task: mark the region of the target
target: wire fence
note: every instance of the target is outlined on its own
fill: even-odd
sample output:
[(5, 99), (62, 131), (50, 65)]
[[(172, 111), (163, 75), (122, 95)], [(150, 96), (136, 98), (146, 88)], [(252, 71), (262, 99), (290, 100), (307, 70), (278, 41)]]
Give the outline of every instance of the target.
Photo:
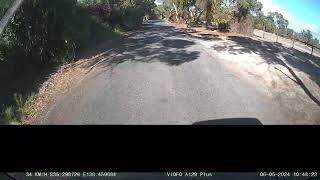
[(294, 40), (293, 38), (285, 37), (278, 36), (272, 33), (264, 32), (265, 31), (255, 29), (254, 31), (254, 35), (258, 37), (262, 38), (269, 41), (276, 42), (280, 43), (287, 47), (294, 48), (303, 52), (306, 52), (316, 56), (320, 57), (320, 48), (317, 47), (313, 45), (301, 42), (302, 41)]

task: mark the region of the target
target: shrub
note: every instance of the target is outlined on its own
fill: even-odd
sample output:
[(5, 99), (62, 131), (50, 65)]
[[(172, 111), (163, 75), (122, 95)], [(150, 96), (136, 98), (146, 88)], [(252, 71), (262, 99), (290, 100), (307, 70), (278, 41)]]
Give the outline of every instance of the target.
[(2, 17), (10, 7), (11, 3), (12, 5), (13, 0), (0, 0), (0, 20)]
[(112, 29), (103, 26), (97, 22), (93, 18), (89, 16), (86, 10), (77, 5), (77, 1), (71, 0), (61, 0), (57, 1), (47, 0), (25, 0), (20, 10), (15, 15), (1, 37), (0, 46), (0, 54), (2, 61), (15, 61), (14, 64), (20, 67), (25, 67), (24, 64), (31, 64), (34, 66), (42, 68), (44, 66), (46, 67), (66, 63), (72, 61), (79, 51), (81, 51), (112, 36)]
[(22, 94), (14, 94), (13, 99), (13, 103), (10, 104), (13, 104), (5, 108), (3, 112), (1, 114), (2, 118), (6, 121), (4, 122), (11, 124), (15, 124), (20, 123), (21, 116), (25, 113), (27, 108), (32, 102), (36, 97), (35, 94), (31, 94), (27, 96), (23, 96)]
[(5, 123), (10, 123), (8, 124), (15, 123), (19, 123), (19, 121), (15, 113), (15, 110), (13, 106), (8, 106), (10, 107), (5, 108), (4, 112), (2, 114), (3, 119), (7, 122)]
[[(8, 106), (4, 110), (0, 109), (4, 118), (13, 121), (19, 119), (24, 110), (24, 106), (28, 102), (25, 95), (34, 91), (33, 86), (29, 89), (17, 86), (18, 82), (29, 87), (33, 82), (33, 77), (37, 78), (47, 70), (51, 70), (60, 65), (71, 62), (82, 52), (108, 39), (116, 37), (125, 29), (133, 29), (139, 26), (142, 22), (143, 16), (150, 12), (155, 5), (153, 0), (82, 0), (83, 4), (79, 4), (78, 0), (24, 0), (24, 2), (11, 20), (0, 36), (0, 79), (3, 88), (0, 89), (0, 104), (5, 104)], [(6, 8), (10, 7), (12, 0), (0, 0), (0, 5), (7, 4), (7, 6), (0, 6), (0, 15), (4, 13)], [(92, 9), (93, 11), (98, 10), (98, 14), (90, 13), (90, 6), (99, 5)], [(18, 96), (14, 96), (12, 101), (11, 94), (14, 92), (22, 93)], [(30, 81), (26, 81), (27, 77), (32, 77)]]

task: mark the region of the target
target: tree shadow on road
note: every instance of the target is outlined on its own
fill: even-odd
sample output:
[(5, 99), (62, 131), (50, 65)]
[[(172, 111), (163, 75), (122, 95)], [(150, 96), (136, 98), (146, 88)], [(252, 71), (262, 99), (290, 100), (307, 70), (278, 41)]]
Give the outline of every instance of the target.
[[(157, 25), (157, 21), (154, 21), (151, 23), (144, 24), (143, 29), (135, 32), (135, 34), (129, 37), (120, 39), (112, 44), (106, 44), (99, 48), (99, 51), (93, 52), (95, 53), (94, 57), (89, 65), (90, 66), (98, 64), (99, 68), (107, 68), (109, 67), (114, 68), (120, 64), (128, 61), (148, 63), (160, 62), (165, 64), (169, 66), (176, 66), (196, 60), (199, 56), (200, 52), (188, 48), (196, 44), (192, 41), (185, 39), (186, 35), (185, 33), (177, 31), (174, 27), (161, 24), (162, 25)], [(105, 53), (109, 48), (113, 48), (112, 53)], [(114, 55), (110, 58), (108, 58), (112, 55), (110, 54)]]
[(216, 51), (227, 51), (232, 54), (237, 54), (254, 53), (260, 55), (268, 64), (275, 65), (281, 65), (287, 69), (290, 75), (286, 74), (287, 77), (294, 77), (290, 79), (300, 86), (309, 97), (312, 100), (318, 105), (320, 106), (320, 102), (310, 91), (303, 82), (294, 71), (293, 68), (303, 72), (310, 76), (310, 78), (316, 82), (319, 82), (320, 78), (320, 68), (319, 64), (320, 62), (320, 58), (297, 50), (295, 49), (286, 47), (279, 43), (264, 41), (260, 41), (247, 37), (229, 37), (229, 41), (230, 40), (236, 43), (236, 45), (228, 45), (224, 46), (214, 47)]

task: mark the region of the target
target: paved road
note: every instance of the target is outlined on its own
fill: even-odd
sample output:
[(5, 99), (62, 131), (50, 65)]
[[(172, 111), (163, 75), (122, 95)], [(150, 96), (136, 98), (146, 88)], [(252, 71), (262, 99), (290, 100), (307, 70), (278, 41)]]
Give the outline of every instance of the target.
[(252, 117), (260, 119), (265, 124), (286, 124), (285, 117), (276, 103), (224, 67), (212, 53), (206, 52), (205, 47), (198, 42), (198, 40), (178, 31), (164, 21), (152, 21), (145, 25), (144, 30), (136, 35), (129, 38), (121, 46), (121, 52), (110, 62), (100, 64), (99, 73), (93, 73), (77, 87), (59, 98), (40, 122), (42, 124), (191, 124), (198, 121), (211, 119), (241, 117)]

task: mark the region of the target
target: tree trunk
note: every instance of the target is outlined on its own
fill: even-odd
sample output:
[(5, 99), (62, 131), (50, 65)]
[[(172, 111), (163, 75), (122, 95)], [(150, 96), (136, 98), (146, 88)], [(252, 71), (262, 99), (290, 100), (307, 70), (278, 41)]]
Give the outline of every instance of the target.
[(210, 0), (206, 0), (206, 7), (205, 5), (206, 9), (205, 12), (206, 10), (206, 28), (208, 28), (210, 19), (210, 15), (211, 5), (209, 1)]
[(178, 23), (179, 21), (179, 14), (176, 6), (174, 2), (173, 1), (173, 6), (176, 13), (176, 19)]
[(195, 22), (195, 17), (193, 13), (190, 8), (191, 7), (188, 8), (189, 12), (189, 18), (190, 16), (189, 21), (190, 26), (194, 20)]
[(292, 48), (294, 48), (295, 36), (294, 38), (295, 33), (293, 31), (293, 38), (292, 39), (293, 43)]
[(200, 18), (204, 11), (203, 10), (195, 17), (195, 21), (197, 24), (200, 20)]

